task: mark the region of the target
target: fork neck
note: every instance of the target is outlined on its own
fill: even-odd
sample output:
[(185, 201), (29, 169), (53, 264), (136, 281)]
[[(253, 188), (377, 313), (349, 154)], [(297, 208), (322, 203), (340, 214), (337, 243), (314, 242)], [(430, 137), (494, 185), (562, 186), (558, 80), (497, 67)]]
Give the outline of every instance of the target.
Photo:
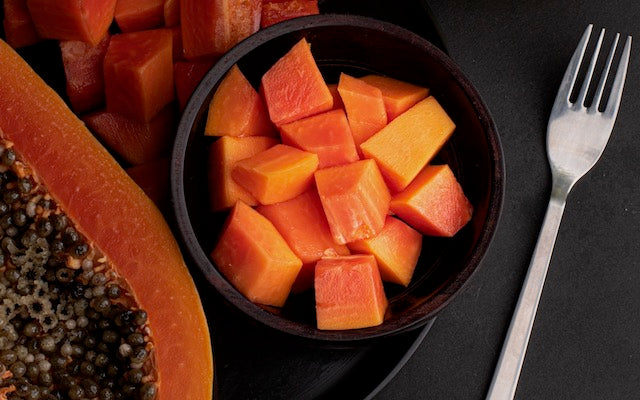
[(563, 204), (565, 203), (569, 193), (573, 186), (576, 182), (576, 180), (571, 178), (564, 174), (560, 173), (554, 173), (552, 177), (551, 201), (559, 202)]

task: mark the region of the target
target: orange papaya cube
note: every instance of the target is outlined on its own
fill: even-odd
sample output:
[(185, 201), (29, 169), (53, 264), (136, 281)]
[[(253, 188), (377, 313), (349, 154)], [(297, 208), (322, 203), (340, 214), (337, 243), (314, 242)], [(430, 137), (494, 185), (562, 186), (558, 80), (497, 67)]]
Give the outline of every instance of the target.
[(26, 0), (3, 0), (4, 13), (3, 24), (6, 42), (13, 48), (18, 48), (28, 46), (39, 42), (40, 38), (36, 30), (32, 19), (28, 9)]
[(263, 76), (261, 82), (261, 91), (265, 99), (271, 121), (278, 126), (331, 109), (333, 105), (333, 99), (330, 92), (312, 55), (309, 43), (303, 38), (272, 66)]
[(356, 329), (380, 325), (383, 321), (388, 303), (376, 261), (373, 255), (351, 255), (353, 256), (333, 257), (322, 258), (316, 265), (314, 283), (315, 289), (316, 311), (317, 329), (331, 330)]
[(374, 237), (354, 242), (348, 244), (348, 248), (354, 253), (358, 253), (371, 254), (375, 256), (380, 272), (383, 281), (395, 283), (407, 286), (410, 282), (414, 272), (421, 251), (422, 243), (422, 235), (418, 232), (400, 220), (391, 216), (387, 216), (384, 227), (380, 233)]
[(165, 0), (164, 5), (163, 11), (164, 23), (166, 27), (171, 27), (176, 26), (180, 24), (180, 5), (179, 0)]
[(465, 195), (460, 185), (448, 165), (428, 165), (405, 190), (397, 194), (392, 198), (390, 208), (397, 216), (425, 235), (451, 237), (455, 235), (471, 218), (473, 211), (473, 207)]
[(100, 1), (90, 0), (26, 0), (35, 27), (40, 37), (48, 39), (73, 40), (87, 42), (96, 46), (106, 34), (113, 20), (115, 8), (117, 0), (104, 0)]
[(173, 100), (174, 96), (173, 64), (172, 55), (172, 33), (167, 29), (152, 30), (114, 35), (111, 39), (104, 62), (106, 101), (108, 111), (118, 113), (143, 122), (148, 122), (163, 108)]
[(146, 123), (131, 119), (123, 115), (102, 110), (84, 116), (83, 120), (89, 129), (108, 147), (129, 163), (133, 165), (139, 165), (155, 159), (168, 156), (173, 140), (176, 117), (173, 108), (170, 104), (150, 121)]
[(242, 202), (238, 201), (227, 219), (222, 234), (211, 255), (213, 261), (224, 276), (235, 286), (237, 290), (253, 302), (279, 307), (283, 306), (289, 294), (302, 265), (302, 261), (296, 256), (270, 221), (252, 208)]
[(366, 158), (375, 159), (390, 189), (395, 192), (405, 189), (424, 167), (437, 153), (455, 130), (455, 124), (433, 96), (429, 96), (415, 105), (392, 121), (385, 127), (362, 144), (360, 148)]
[(344, 107), (342, 100), (338, 91), (337, 84), (328, 84), (327, 86), (333, 98), (333, 109), (343, 109)]
[(174, 76), (176, 95), (179, 104), (180, 110), (184, 110), (189, 99), (202, 79), (211, 68), (213, 65), (213, 61), (179, 61), (174, 63)]
[(164, 25), (164, 0), (117, 0), (114, 16), (116, 23), (122, 32), (132, 32), (150, 29)]
[(262, 4), (262, 0), (180, 0), (180, 24), (182, 28), (184, 55), (187, 59), (191, 59), (214, 56), (220, 56), (229, 50), (233, 46), (259, 29)]
[[(172, 35), (172, 55), (174, 60), (181, 60), (183, 51), (182, 42), (182, 34), (180, 26), (175, 26), (168, 28)], [(210, 64), (213, 65), (213, 61), (211, 61)]]
[(208, 172), (211, 206), (212, 211), (219, 211), (231, 208), (238, 200), (242, 200), (246, 204), (253, 206), (258, 204), (257, 200), (246, 190), (232, 179), (231, 174), (236, 162), (253, 156), (277, 144), (276, 138), (255, 136), (247, 137), (237, 137), (223, 136), (214, 142), (209, 149), (208, 168)]
[(261, 29), (283, 21), (303, 16), (319, 14), (318, 0), (263, 0), (261, 19)]
[(317, 154), (319, 159), (319, 169), (353, 162), (359, 159), (344, 110), (338, 109), (319, 114), (280, 126), (280, 130), (283, 143)]
[(319, 198), (316, 189), (312, 188), (302, 194), (290, 200), (270, 205), (261, 205), (256, 210), (271, 221), (297, 256), (302, 260), (303, 265), (294, 285), (292, 291), (298, 293), (312, 288), (315, 264), (321, 257), (328, 256), (349, 255), (349, 249), (344, 245), (340, 245), (334, 242)]
[(313, 181), (313, 175), (318, 166), (318, 156), (287, 145), (278, 144), (249, 158), (238, 161), (232, 171), (232, 178), (249, 192), (262, 204), (272, 204), (289, 200), (301, 194), (309, 188)]
[(251, 85), (237, 66), (234, 64), (219, 84), (209, 105), (207, 120), (205, 128), (205, 135), (214, 136), (228, 135), (233, 136), (275, 136), (276, 132), (270, 121), (264, 102), (258, 93)]
[(389, 122), (394, 119), (399, 115), (429, 95), (429, 89), (406, 82), (380, 75), (368, 75), (360, 78), (365, 82), (379, 89), (382, 93), (384, 104)]
[(95, 46), (85, 42), (75, 41), (59, 41), (66, 80), (66, 91), (73, 109), (77, 113), (83, 113), (97, 108), (104, 104), (105, 96), (103, 64), (110, 39), (110, 35), (107, 34), (101, 42)]
[(169, 158), (162, 158), (160, 159), (152, 160), (143, 164), (127, 168), (126, 172), (155, 204), (161, 210), (167, 210), (169, 205), (170, 182), (169, 179)]
[(341, 73), (337, 89), (338, 90), (346, 111), (349, 123), (356, 145), (359, 145), (381, 129), (387, 124), (387, 117), (381, 90), (357, 78)]
[(363, 160), (352, 163), (318, 170), (315, 174), (316, 186), (334, 239), (337, 243), (342, 244), (373, 237), (382, 230), (389, 208), (390, 194), (386, 185), (376, 164), (373, 160)]

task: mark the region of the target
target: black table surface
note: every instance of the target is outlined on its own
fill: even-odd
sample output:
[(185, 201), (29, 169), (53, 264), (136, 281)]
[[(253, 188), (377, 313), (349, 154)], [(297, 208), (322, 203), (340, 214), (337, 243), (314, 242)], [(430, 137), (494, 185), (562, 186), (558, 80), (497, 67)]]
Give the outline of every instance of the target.
[[(597, 1), (516, 1), (430, 0), (430, 5), (450, 54), (479, 90), (492, 113), (501, 136), (507, 172), (505, 200), (499, 228), (482, 266), (461, 295), (440, 314), (428, 335), (411, 359), (376, 399), (483, 399), (486, 395), (510, 320), (525, 276), (549, 198), (551, 182), (545, 147), (547, 121), (558, 87), (570, 58), (586, 26), (592, 22), (595, 29), (608, 28), (605, 45), (615, 31), (640, 39), (640, 3), (635, 0), (609, 2)], [(640, 165), (637, 161), (640, 150), (639, 130), (640, 120), (640, 44), (632, 48), (631, 61), (617, 122), (606, 150), (596, 167), (574, 187), (567, 203), (516, 394), (516, 399), (637, 399), (640, 391)]]

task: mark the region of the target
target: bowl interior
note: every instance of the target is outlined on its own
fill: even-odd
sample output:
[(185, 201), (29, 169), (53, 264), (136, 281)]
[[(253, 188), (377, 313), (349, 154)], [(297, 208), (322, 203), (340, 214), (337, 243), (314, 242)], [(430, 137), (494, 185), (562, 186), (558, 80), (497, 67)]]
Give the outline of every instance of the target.
[[(225, 55), (205, 77), (191, 99), (181, 121), (174, 149), (172, 168), (172, 192), (178, 227), (188, 254), (217, 290), (230, 302), (253, 318), (275, 328), (298, 336), (327, 340), (349, 341), (395, 333), (422, 325), (455, 295), (478, 265), (494, 232), (502, 200), (502, 166), (500, 144), (489, 114), (477, 93), (455, 65), (440, 51), (425, 40), (399, 27), (362, 17), (330, 15), (322, 15), (294, 20), (264, 30), (246, 40)], [(314, 300), (312, 293), (291, 296), (283, 308), (265, 307), (251, 303), (232, 287), (213, 265), (208, 256), (214, 247), (227, 213), (210, 213), (209, 208), (209, 189), (207, 183), (207, 149), (214, 139), (203, 135), (208, 105), (220, 80), (235, 62), (254, 87), (258, 87), (262, 74), (304, 36), (309, 43), (318, 65), (327, 82), (336, 82), (341, 71), (358, 77), (373, 72), (428, 87), (457, 125), (456, 131), (433, 162), (449, 164), (474, 207), (473, 219), (453, 238), (424, 238), (422, 252), (411, 284), (406, 288), (392, 284), (384, 286), (390, 302), (384, 325), (351, 331), (320, 331), (315, 328)]]

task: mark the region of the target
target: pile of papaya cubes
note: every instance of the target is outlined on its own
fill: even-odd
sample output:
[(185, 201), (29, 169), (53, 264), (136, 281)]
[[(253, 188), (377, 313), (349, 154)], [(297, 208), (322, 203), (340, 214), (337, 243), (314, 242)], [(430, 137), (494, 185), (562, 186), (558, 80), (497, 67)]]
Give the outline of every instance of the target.
[(388, 306), (383, 281), (406, 286), (410, 283), (421, 252), (423, 235), (452, 237), (472, 218), (472, 206), (449, 166), (430, 163), (455, 130), (455, 124), (427, 88), (380, 75), (356, 77), (341, 73), (338, 83), (326, 83), (315, 61), (308, 42), (302, 38), (262, 76), (258, 90), (252, 86), (237, 66), (233, 66), (219, 84), (209, 105), (205, 134), (217, 138), (210, 146), (208, 166), (211, 207), (216, 212), (230, 211), (211, 257), (223, 275), (252, 302), (279, 307), (283, 306), (291, 294), (314, 289), (317, 328), (327, 330), (356, 329), (382, 324)]

